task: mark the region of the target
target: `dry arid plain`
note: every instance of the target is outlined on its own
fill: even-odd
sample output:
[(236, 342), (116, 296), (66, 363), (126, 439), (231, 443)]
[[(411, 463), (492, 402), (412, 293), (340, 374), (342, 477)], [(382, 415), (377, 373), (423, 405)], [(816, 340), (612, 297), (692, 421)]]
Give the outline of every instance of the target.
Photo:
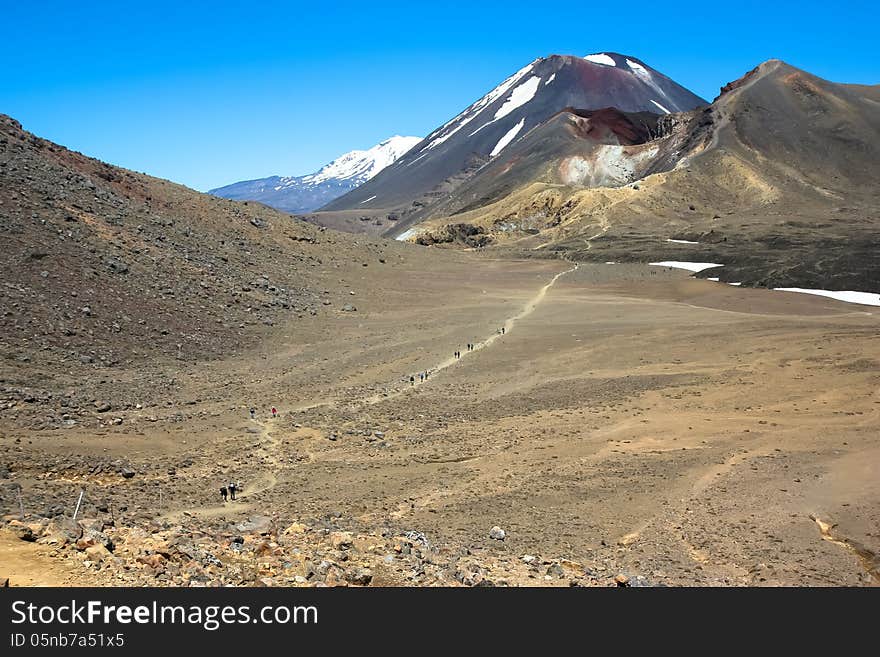
[[(400, 264), (368, 280), (348, 270), (326, 312), (272, 324), (231, 355), (208, 360), (159, 360), (136, 367), (103, 369), (88, 420), (42, 430), (22, 420), (27, 401), (9, 402), (0, 436), (4, 530), (0, 532), (0, 574), (14, 585), (240, 585), (869, 586), (880, 584), (880, 349), (877, 308), (807, 295), (738, 287), (693, 278), (685, 271), (641, 264), (576, 264), (562, 260), (524, 260), (398, 244)], [(222, 502), (218, 489), (231, 480), (243, 485), (235, 501)], [(68, 520), (84, 490), (78, 524)]]

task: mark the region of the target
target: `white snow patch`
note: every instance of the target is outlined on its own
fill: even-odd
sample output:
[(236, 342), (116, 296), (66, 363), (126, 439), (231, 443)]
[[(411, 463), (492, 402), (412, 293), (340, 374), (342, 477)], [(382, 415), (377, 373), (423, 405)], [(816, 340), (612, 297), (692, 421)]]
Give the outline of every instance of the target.
[(743, 284), (740, 282), (731, 282), (733, 283), (729, 283), (729, 285), (736, 286), (740, 286)]
[(495, 121), (493, 120), (485, 123), (478, 128), (474, 131), (470, 133), (469, 133), (468, 137), (471, 137), (476, 134), (489, 125)]
[(607, 261), (603, 264), (610, 265), (618, 264), (614, 261)]
[(598, 53), (585, 56), (584, 59), (589, 61), (595, 63), (608, 66), (616, 66), (615, 60), (608, 55), (604, 53)]
[(707, 279), (707, 280), (715, 282), (719, 282), (721, 280), (717, 277), (711, 277)]
[(555, 80), (555, 78), (556, 76), (554, 72), (547, 80), (544, 84), (546, 85), (544, 86), (548, 85)]
[(666, 241), (671, 243), (688, 244), (699, 244), (699, 242), (693, 241), (683, 240), (671, 239), (667, 239)]
[(489, 125), (508, 115), (516, 109), (528, 103), (535, 95), (540, 83), (540, 77), (534, 76), (514, 89), (510, 96), (500, 108), (496, 112), (494, 118), (481, 126), (476, 130), (468, 135), (469, 137), (474, 135)]
[(626, 63), (634, 73), (641, 75), (645, 75), (650, 76), (650, 74), (645, 67), (638, 63), (627, 58), (625, 58)]
[(525, 118), (523, 118), (501, 138), (491, 152), (489, 157), (494, 157), (504, 149), (516, 136), (523, 127), (524, 125)]
[(414, 235), (418, 232), (418, 228), (410, 228), (396, 238), (397, 241), (405, 241)]
[(499, 108), (494, 117), (496, 121), (502, 118), (531, 100), (534, 96), (540, 83), (540, 77), (534, 76), (528, 80), (515, 88), (506, 102)]
[(417, 157), (406, 164), (407, 167), (410, 166), (419, 160), (423, 158), (429, 154), (428, 152), (423, 152), (422, 154)]
[(374, 195), (370, 197), (359, 203), (362, 204), (368, 202), (376, 198), (378, 196)]
[(696, 273), (710, 268), (719, 267), (723, 267), (724, 265), (716, 263), (702, 263), (694, 262), (672, 261), (665, 261), (661, 262), (648, 263), (653, 266), (662, 266), (683, 269)]
[(850, 303), (875, 306), (880, 306), (880, 294), (854, 291), (830, 291), (818, 289), (790, 288), (774, 288), (774, 290), (779, 291), (802, 293), (822, 296)]
[(668, 109), (656, 101), (652, 100), (650, 101), (667, 114), (671, 113)]
[[(634, 61), (627, 59), (625, 60), (632, 73), (644, 83), (656, 91), (664, 98), (671, 101), (671, 100), (666, 92), (657, 82), (651, 73), (645, 67)], [(662, 107), (656, 101), (654, 104)], [(665, 113), (670, 113), (667, 109)]]

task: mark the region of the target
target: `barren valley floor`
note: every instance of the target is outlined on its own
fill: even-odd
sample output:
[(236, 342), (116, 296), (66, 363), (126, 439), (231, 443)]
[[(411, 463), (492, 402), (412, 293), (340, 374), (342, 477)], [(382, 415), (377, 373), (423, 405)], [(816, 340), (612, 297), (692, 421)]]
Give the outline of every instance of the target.
[[(617, 574), (665, 585), (873, 585), (880, 583), (880, 348), (877, 309), (804, 295), (732, 287), (658, 267), (475, 258), (465, 280), (453, 265), (406, 273), (379, 293), (357, 290), (356, 310), (278, 325), (265, 341), (231, 359), (200, 364), (167, 362), (152, 365), (151, 381), (165, 375), (169, 385), (141, 393), (140, 407), (95, 414), (94, 424), (49, 431), (28, 431), (7, 419), (0, 426), (0, 458), (10, 469), (0, 485), (7, 520), (17, 516), (19, 483), (26, 513), (47, 517), (60, 506), (69, 515), (81, 488), (87, 500), (80, 517), (111, 518), (115, 530), (132, 528), (107, 559), (84, 557), (82, 551), (40, 539), (24, 550), (5, 533), (0, 572), (18, 584), (40, 582), (26, 571), (28, 563), (48, 576), (44, 563), (64, 563), (54, 583), (188, 583), (186, 577), (155, 562), (174, 562), (171, 548), (144, 549), (140, 562), (125, 543), (177, 531), (211, 554), (234, 548), (239, 533), (246, 549), (261, 550), (245, 520), (271, 519), (268, 554), (289, 565), (255, 570), (254, 580), (278, 584), (328, 582), (327, 568), (343, 571), (353, 549), (371, 574), (348, 583), (429, 585), (487, 581), (542, 585), (613, 584)], [(104, 397), (131, 397), (139, 372), (105, 372)], [(217, 488), (232, 479), (244, 482), (238, 501), (222, 504)], [(235, 581), (219, 566), (201, 563), (205, 583)], [(93, 464), (123, 462), (135, 473), (128, 477)], [(422, 550), (419, 563), (394, 568), (395, 560)], [(488, 537), (494, 525), (505, 530), (504, 541)], [(408, 545), (393, 540), (411, 532)]]

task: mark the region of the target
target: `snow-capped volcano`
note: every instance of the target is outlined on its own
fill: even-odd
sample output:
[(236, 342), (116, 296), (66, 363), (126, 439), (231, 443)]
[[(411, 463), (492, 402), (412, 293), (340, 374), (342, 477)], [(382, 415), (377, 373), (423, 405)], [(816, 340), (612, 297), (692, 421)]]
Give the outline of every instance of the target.
[(443, 193), (489, 161), (500, 156), (531, 131), (567, 107), (583, 110), (595, 110), (612, 107), (626, 113), (649, 112), (660, 115), (690, 110), (707, 102), (635, 57), (609, 52), (601, 52), (585, 56), (567, 56), (553, 55), (535, 60), (515, 73), (459, 114), (435, 130), (405, 155), (368, 183), (325, 206), (322, 210), (333, 211), (357, 208), (399, 210)]
[(208, 193), (225, 198), (237, 200), (254, 200), (287, 212), (298, 213), (310, 212), (355, 188), (370, 179), (422, 141), (419, 137), (394, 136), (366, 150), (354, 150), (337, 158), (314, 173), (303, 176), (273, 176), (266, 178), (239, 182), (211, 190)]
[[(354, 182), (356, 186), (371, 178), (400, 157), (422, 140), (418, 137), (410, 137), (394, 136), (365, 151), (355, 150), (341, 156), (323, 167), (316, 173), (298, 179), (307, 184), (317, 184), (332, 179), (340, 181), (347, 180)], [(297, 180), (294, 178), (284, 178), (283, 181)]]

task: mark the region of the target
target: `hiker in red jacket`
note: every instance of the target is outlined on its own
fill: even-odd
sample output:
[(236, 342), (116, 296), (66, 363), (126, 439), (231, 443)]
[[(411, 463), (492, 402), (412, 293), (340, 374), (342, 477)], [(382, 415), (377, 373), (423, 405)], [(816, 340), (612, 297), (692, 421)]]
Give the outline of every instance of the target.
[(271, 411), (274, 419), (275, 416), (276, 418), (277, 413), (277, 409), (274, 407), (272, 407)]

